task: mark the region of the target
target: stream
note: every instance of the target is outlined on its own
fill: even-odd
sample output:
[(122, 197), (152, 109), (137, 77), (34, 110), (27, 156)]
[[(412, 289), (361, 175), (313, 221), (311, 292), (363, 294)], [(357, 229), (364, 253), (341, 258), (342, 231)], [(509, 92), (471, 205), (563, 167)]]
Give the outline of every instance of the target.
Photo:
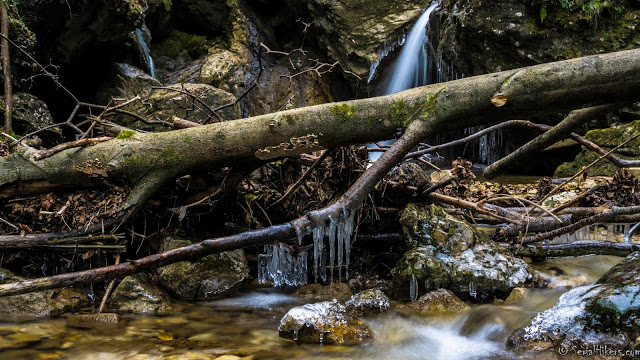
[(459, 315), (422, 317), (391, 311), (364, 320), (374, 333), (374, 342), (365, 345), (349, 346), (302, 344), (278, 337), (279, 320), (289, 308), (302, 304), (301, 300), (273, 289), (243, 290), (234, 297), (216, 301), (178, 304), (176, 312), (166, 316), (123, 315), (118, 324), (90, 323), (81, 324), (85, 328), (70, 327), (64, 317), (23, 323), (0, 322), (0, 359), (208, 359), (219, 358), (227, 360), (238, 359), (416, 359), (556, 359), (554, 353), (532, 354), (513, 353), (503, 345), (509, 334), (526, 323), (539, 312), (552, 307), (561, 295), (573, 286), (591, 284), (623, 258), (612, 256), (587, 256), (578, 258), (552, 259), (533, 264), (535, 268), (551, 279), (551, 289), (527, 289), (523, 299), (512, 305), (473, 305), (471, 310)]

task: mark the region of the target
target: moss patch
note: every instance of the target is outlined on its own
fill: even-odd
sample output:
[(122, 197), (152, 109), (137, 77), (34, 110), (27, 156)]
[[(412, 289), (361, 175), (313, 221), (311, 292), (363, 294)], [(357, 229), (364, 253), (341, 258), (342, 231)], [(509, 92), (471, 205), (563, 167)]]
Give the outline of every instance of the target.
[(116, 139), (125, 139), (133, 137), (136, 133), (136, 131), (130, 130), (121, 130), (121, 132), (117, 135)]
[(338, 117), (343, 121), (347, 121), (352, 119), (356, 112), (356, 108), (345, 103), (339, 105), (335, 105), (330, 108), (331, 114), (332, 114)]
[(402, 123), (403, 127), (407, 126), (409, 121), (408, 110), (404, 100), (398, 100), (390, 105), (391, 111), (392, 120), (396, 123)]

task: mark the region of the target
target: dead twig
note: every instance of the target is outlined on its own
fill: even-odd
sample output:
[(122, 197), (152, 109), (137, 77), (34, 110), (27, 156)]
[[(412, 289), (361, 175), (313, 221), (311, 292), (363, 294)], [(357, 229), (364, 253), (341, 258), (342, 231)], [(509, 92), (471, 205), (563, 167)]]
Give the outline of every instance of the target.
[(65, 143), (60, 144), (52, 148), (38, 153), (34, 155), (34, 160), (38, 161), (48, 157), (52, 156), (57, 153), (67, 149), (78, 147), (90, 146), (95, 144), (113, 139), (112, 137), (101, 137), (97, 138), (87, 138)]

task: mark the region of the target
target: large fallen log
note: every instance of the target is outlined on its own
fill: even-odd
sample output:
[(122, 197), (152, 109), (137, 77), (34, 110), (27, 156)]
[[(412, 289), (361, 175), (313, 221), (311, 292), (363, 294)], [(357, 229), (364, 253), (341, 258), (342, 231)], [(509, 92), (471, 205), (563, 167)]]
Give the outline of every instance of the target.
[(44, 180), (53, 183), (71, 184), (79, 186), (98, 181), (128, 181), (135, 187), (122, 211), (135, 212), (160, 185), (182, 174), (218, 166), (240, 165), (257, 161), (267, 161), (320, 149), (389, 138), (398, 126), (406, 129), (404, 135), (369, 168), (343, 196), (327, 208), (315, 211), (285, 224), (220, 239), (206, 240), (201, 243), (114, 266), (10, 284), (0, 285), (0, 296), (14, 295), (32, 291), (112, 279), (179, 261), (195, 259), (216, 252), (264, 244), (310, 233), (313, 228), (326, 226), (328, 219), (347, 219), (364, 201), (377, 182), (415, 146), (424, 138), (437, 132), (495, 123), (513, 118), (521, 118), (607, 103), (633, 101), (640, 92), (640, 49), (563, 61), (469, 78), (409, 90), (387, 96), (297, 109), (245, 119), (156, 134), (131, 134), (89, 147), (63, 151), (40, 161), (34, 160), (35, 151), (24, 151), (0, 159), (0, 194), (4, 187), (22, 181)]

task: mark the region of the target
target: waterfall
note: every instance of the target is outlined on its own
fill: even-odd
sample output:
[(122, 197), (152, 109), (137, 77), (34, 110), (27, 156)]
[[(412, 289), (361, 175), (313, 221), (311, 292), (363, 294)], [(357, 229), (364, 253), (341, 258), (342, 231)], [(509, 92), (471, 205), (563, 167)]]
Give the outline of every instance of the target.
[[(438, 1), (433, 1), (420, 17), (412, 28), (402, 47), (399, 55), (392, 68), (389, 81), (382, 95), (386, 95), (412, 88), (429, 84), (437, 81), (432, 76), (434, 64), (433, 60), (429, 57), (425, 46), (428, 42), (426, 28), (432, 13), (439, 5)], [(381, 156), (381, 152), (370, 152), (368, 156), (370, 162), (374, 162)], [(391, 140), (379, 142), (383, 145), (390, 145), (395, 141)], [(376, 144), (369, 144), (368, 147), (376, 147)]]
[(155, 78), (155, 72), (154, 63), (152, 57), (151, 57), (149, 48), (144, 39), (143, 34), (141, 28), (136, 28), (135, 32), (137, 40), (142, 51), (142, 55), (143, 61), (148, 70), (150, 75)]
[(429, 21), (431, 14), (439, 4), (437, 1), (433, 1), (429, 7), (421, 16), (411, 30), (404, 45), (403, 45), (400, 53), (394, 64), (390, 80), (385, 90), (385, 95), (390, 94), (415, 87), (429, 84), (435, 82), (429, 75), (433, 66), (433, 62), (429, 57), (425, 48), (427, 42), (426, 27)]

